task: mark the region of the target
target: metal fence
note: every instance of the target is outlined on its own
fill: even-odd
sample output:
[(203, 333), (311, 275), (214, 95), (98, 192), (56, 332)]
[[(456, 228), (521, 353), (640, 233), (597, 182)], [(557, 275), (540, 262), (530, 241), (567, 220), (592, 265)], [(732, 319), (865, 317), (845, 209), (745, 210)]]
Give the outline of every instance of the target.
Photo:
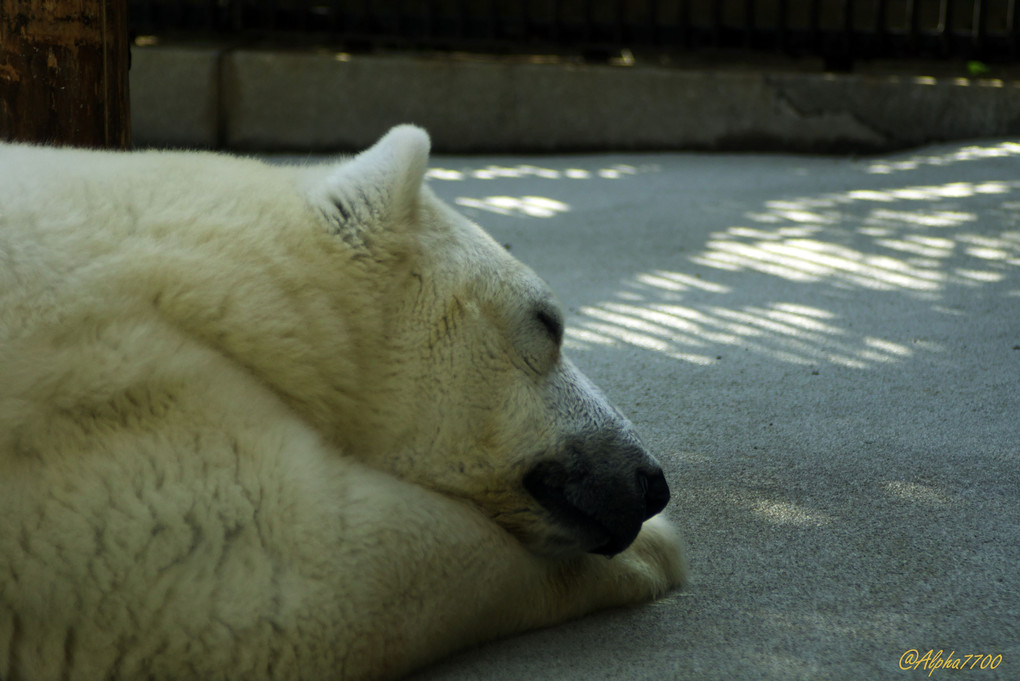
[(769, 52), (798, 57), (822, 57), (832, 65), (845, 66), (862, 59), (974, 59), (995, 62), (1016, 61), (1020, 49), (1020, 23), (1016, 0), (557, 0), (546, 1), (506, 0), (129, 0), (130, 21), (136, 34), (229, 38), (287, 43), (327, 43), (354, 49), (395, 48), (507, 52), (571, 52), (595, 57), (629, 50), (637, 54), (669, 54), (711, 51)]

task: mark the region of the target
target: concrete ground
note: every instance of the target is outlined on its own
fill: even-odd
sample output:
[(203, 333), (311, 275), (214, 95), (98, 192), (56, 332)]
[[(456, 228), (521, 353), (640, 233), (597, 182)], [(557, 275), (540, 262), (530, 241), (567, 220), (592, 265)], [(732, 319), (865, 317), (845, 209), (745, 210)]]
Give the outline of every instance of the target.
[(688, 589), (651, 606), (614, 611), (471, 650), (416, 675), (416, 681), (566, 679), (926, 679), (937, 657), (968, 670), (938, 669), (929, 678), (1020, 679), (1020, 144), (1000, 140), (938, 147), (882, 158), (683, 154), (434, 158), (431, 184), (549, 281), (569, 311), (568, 352), (634, 421), (667, 470), (675, 495), (666, 512), (686, 535), (693, 579)]

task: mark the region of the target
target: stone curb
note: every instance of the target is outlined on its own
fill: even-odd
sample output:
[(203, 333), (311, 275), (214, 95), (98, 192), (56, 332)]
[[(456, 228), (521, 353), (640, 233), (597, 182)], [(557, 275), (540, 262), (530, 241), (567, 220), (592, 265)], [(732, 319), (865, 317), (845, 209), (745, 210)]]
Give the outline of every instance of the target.
[(327, 152), (363, 149), (395, 123), (414, 122), (429, 129), (436, 151), (451, 153), (695, 150), (826, 152), (881, 152), (933, 142), (1020, 135), (1020, 80), (972, 79), (891, 75), (632, 66), (408, 55), (354, 55), (317, 50), (296, 51), (160, 45), (133, 48), (130, 86), (135, 146), (218, 148), (240, 151)]

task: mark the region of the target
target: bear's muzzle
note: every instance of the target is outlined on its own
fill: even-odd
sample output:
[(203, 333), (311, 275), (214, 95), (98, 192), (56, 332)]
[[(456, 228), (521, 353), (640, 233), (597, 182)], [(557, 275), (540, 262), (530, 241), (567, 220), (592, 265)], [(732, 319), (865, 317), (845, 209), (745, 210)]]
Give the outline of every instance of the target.
[(552, 458), (541, 461), (524, 476), (523, 483), (526, 490), (535, 498), (556, 524), (569, 531), (588, 552), (612, 556), (626, 549), (636, 537), (644, 521), (662, 511), (670, 499), (670, 491), (662, 470), (652, 457), (633, 439), (616, 435), (573, 438)]

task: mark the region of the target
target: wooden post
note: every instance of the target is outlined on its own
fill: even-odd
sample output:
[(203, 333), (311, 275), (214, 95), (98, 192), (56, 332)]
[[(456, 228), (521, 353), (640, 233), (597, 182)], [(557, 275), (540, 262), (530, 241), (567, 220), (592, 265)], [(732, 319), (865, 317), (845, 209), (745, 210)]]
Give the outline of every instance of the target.
[(0, 139), (89, 147), (127, 148), (130, 144), (130, 125), (128, 91), (129, 40), (127, 21), (127, 0), (0, 0)]

